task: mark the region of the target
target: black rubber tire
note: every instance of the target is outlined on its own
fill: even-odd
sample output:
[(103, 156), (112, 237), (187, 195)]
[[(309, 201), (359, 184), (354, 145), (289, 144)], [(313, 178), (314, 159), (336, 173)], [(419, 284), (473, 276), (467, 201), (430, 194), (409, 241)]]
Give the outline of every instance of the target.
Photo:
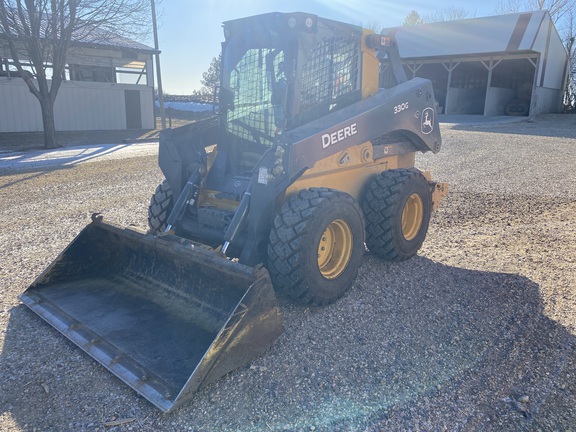
[[(426, 178), (416, 169), (394, 169), (382, 173), (369, 184), (362, 201), (362, 207), (366, 222), (366, 244), (371, 253), (390, 261), (402, 261), (410, 258), (417, 254), (423, 243), (427, 233), (432, 209), (431, 194)], [(404, 208), (409, 200), (415, 193), (421, 201), (422, 211), (421, 220), (410, 239), (406, 238), (403, 231), (402, 222)]]
[[(346, 193), (324, 188), (312, 188), (300, 192), (286, 201), (283, 205), (280, 213), (275, 218), (271, 231), (268, 252), (268, 268), (275, 288), (281, 290), (298, 301), (308, 305), (319, 306), (327, 305), (342, 297), (355, 280), (364, 250), (365, 227), (362, 211), (356, 200)], [(329, 226), (339, 226), (348, 236), (346, 243), (351, 247), (343, 248), (347, 257), (334, 266), (338, 270), (326, 277), (326, 261), (322, 265), (320, 242), (326, 242), (326, 234)], [(338, 250), (335, 255), (343, 255)], [(333, 245), (330, 249), (337, 250)]]
[(148, 209), (148, 220), (149, 232), (156, 234), (164, 232), (167, 224), (168, 217), (172, 210), (173, 206), (172, 191), (166, 179), (160, 184), (158, 185), (154, 194), (152, 195)]

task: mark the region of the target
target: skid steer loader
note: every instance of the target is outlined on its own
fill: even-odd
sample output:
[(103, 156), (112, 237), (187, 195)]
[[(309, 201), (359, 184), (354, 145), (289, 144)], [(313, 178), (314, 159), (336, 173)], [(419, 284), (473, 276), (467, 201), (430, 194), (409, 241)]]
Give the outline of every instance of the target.
[(415, 152), (440, 151), (441, 140), (431, 82), (422, 78), (407, 79), (393, 38), (306, 13), (271, 13), (225, 22), (218, 113), (214, 117), (179, 128), (165, 130), (160, 135), (159, 166), (166, 177), (151, 198), (148, 215), (150, 232), (142, 233), (103, 222), (98, 215), (21, 296), (24, 303), (157, 407), (167, 412), (191, 398), (194, 391), (263, 353), (284, 330), (274, 291), (279, 290), (305, 304), (317, 306), (333, 303), (353, 284), (365, 249), (387, 260), (400, 261), (415, 256), (425, 238), (431, 213), (447, 190), (446, 184), (432, 182), (429, 175), (414, 168)]

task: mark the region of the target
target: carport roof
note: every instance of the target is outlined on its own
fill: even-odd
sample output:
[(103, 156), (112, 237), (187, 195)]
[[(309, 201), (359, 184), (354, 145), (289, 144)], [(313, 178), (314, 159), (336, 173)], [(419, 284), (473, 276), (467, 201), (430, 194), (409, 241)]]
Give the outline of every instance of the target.
[(534, 46), (543, 23), (550, 18), (547, 11), (529, 12), (434, 23), (399, 27), (383, 30), (384, 34), (395, 31), (401, 57), (405, 58), (439, 57), (475, 55), (483, 53), (512, 53), (520, 51), (536, 51)]

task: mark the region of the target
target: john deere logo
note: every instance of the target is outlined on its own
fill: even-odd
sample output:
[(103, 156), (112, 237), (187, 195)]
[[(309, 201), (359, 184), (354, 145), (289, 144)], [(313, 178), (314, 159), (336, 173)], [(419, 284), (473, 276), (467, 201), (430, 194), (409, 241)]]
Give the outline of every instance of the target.
[(427, 108), (423, 110), (421, 118), (421, 132), (424, 134), (430, 134), (434, 129), (434, 110), (431, 108)]
[(323, 134), (321, 138), (322, 140), (322, 146), (324, 149), (332, 145), (336, 144), (336, 143), (356, 134), (357, 134), (357, 122), (352, 124), (344, 127), (330, 134)]

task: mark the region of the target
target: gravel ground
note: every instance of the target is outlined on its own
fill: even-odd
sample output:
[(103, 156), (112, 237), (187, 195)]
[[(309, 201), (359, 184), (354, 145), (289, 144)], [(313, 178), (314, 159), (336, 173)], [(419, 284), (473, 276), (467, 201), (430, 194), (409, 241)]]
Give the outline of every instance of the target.
[(145, 229), (148, 198), (161, 178), (154, 155), (91, 161), (63, 166), (29, 168), (25, 171), (0, 170), (0, 251), (0, 431), (288, 431), (509, 430), (576, 431), (576, 196), (576, 174), (572, 155), (576, 147), (576, 117), (551, 115), (520, 123), (478, 126), (443, 125), (444, 149), (437, 155), (418, 155), (417, 166), (432, 171), (435, 179), (450, 182), (450, 192), (432, 218), (429, 235), (419, 256), (400, 264), (385, 263), (367, 253), (356, 282), (344, 298), (332, 306), (317, 309), (301, 307), (280, 296), (279, 301), (287, 330), (264, 355), (198, 392), (190, 403), (170, 414), (164, 415), (27, 309), (16, 298), (77, 234), (95, 210), (104, 212), (107, 221)]

